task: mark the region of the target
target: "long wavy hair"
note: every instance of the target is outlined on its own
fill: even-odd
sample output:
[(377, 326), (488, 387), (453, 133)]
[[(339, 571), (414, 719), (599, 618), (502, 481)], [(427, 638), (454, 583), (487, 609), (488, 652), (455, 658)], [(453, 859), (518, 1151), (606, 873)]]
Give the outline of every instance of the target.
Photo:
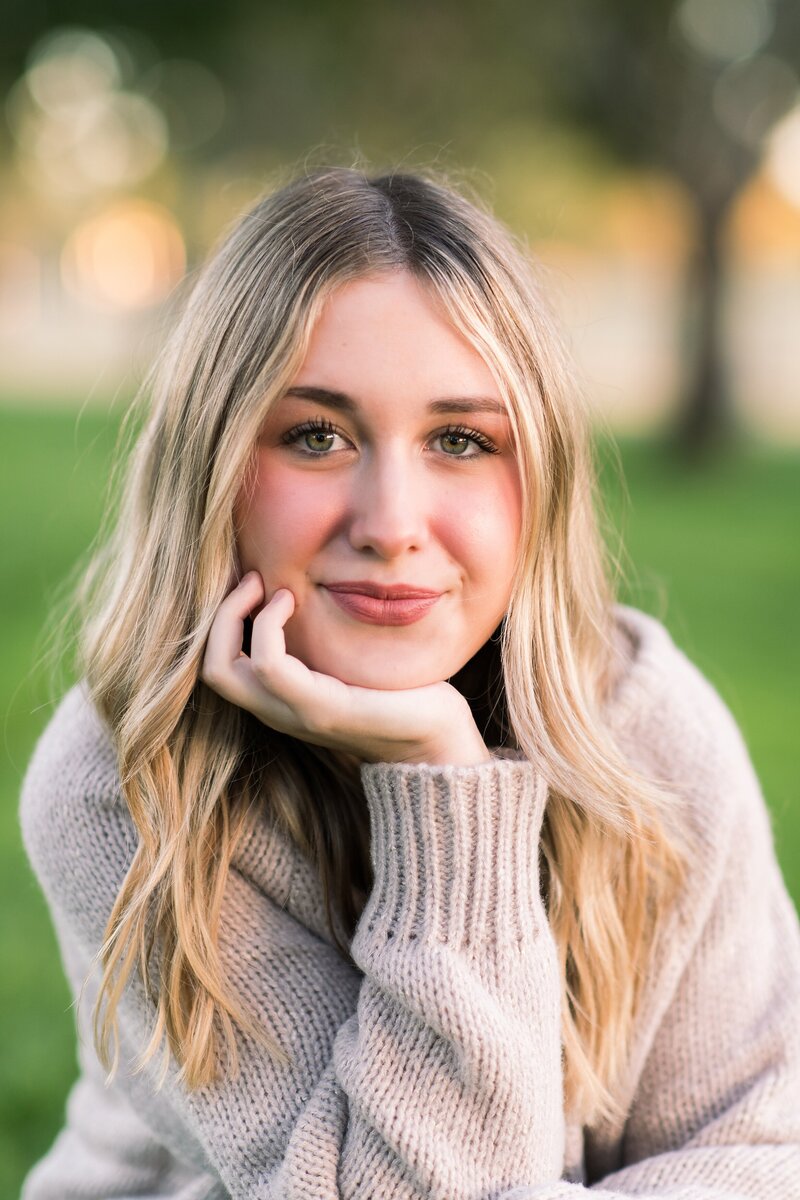
[(126, 465), (117, 513), (77, 588), (79, 670), (115, 741), (122, 789), (140, 840), (109, 919), (101, 952), (102, 976), (94, 1014), (94, 1035), (101, 1061), (114, 1072), (118, 1058), (117, 1005), (132, 971), (140, 972), (156, 1007), (152, 1036), (139, 1061), (172, 1052), (190, 1089), (237, 1070), (236, 1026), (257, 1037), (279, 1062), (289, 1059), (272, 1032), (240, 1000), (225, 973), (220, 948), (220, 912), (232, 855), (254, 820), (273, 819), (318, 871), (334, 944), (349, 961), (349, 949), (336, 924), (352, 935), (372, 883), (368, 822), (358, 773), (337, 754), (270, 730), (202, 684), (198, 675), (210, 625), (237, 572), (235, 508), (252, 475), (254, 446), (266, 412), (296, 376), (322, 305), (334, 289), (355, 278), (402, 268), (413, 275), (490, 366), (510, 413), (523, 493), (523, 529), (510, 604), (499, 630), (451, 681), (467, 696), (488, 745), (514, 748), (538, 764), (550, 787), (540, 846), (542, 891), (559, 956), (562, 986), (565, 1108), (587, 1123), (622, 1113), (614, 1092), (621, 1081), (649, 954), (687, 869), (688, 849), (669, 789), (633, 768), (603, 723), (603, 706), (615, 682), (615, 562), (603, 535), (589, 414), (527, 250), (462, 183), (455, 187), (441, 172), (368, 174), (352, 167), (322, 167), (307, 171), (261, 199), (228, 233), (198, 275), (168, 343), (143, 391), (148, 413)]

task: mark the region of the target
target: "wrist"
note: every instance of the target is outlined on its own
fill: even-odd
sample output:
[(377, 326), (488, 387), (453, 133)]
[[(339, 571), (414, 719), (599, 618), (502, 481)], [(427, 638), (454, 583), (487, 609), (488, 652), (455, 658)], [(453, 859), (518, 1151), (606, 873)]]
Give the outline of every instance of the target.
[(406, 762), (436, 766), (457, 766), (462, 767), (475, 766), (492, 761), (492, 756), (476, 728), (470, 735), (451, 739), (423, 750), (405, 760)]

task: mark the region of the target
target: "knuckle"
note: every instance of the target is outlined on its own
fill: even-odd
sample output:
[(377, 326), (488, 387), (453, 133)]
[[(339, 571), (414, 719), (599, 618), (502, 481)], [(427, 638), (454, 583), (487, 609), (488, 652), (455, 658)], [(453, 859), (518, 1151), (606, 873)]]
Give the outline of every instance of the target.
[(251, 668), (259, 682), (269, 690), (274, 690), (277, 683), (275, 664), (268, 659), (262, 656), (251, 656)]
[(330, 736), (336, 733), (336, 723), (335, 716), (328, 707), (313, 701), (306, 706), (303, 716), (304, 724), (308, 732), (314, 735)]
[(213, 649), (209, 647), (205, 652), (200, 667), (199, 676), (202, 682), (216, 691), (222, 691), (228, 681), (227, 665)]
[(223, 684), (222, 674), (215, 668), (213, 664), (204, 664), (200, 672), (200, 678), (202, 682), (213, 690), (218, 692), (222, 690)]

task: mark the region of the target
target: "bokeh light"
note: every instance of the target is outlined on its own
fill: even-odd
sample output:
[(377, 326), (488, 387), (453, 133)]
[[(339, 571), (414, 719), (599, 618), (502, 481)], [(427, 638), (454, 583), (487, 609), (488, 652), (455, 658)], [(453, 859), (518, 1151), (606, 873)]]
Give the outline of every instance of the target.
[(61, 257), (61, 272), (65, 288), (75, 297), (91, 305), (110, 309), (132, 310), (150, 307), (164, 300), (183, 275), (185, 268), (185, 250), (182, 235), (175, 221), (166, 210), (150, 202), (126, 200), (111, 206), (80, 224), (68, 239)]
[(783, 196), (796, 206), (800, 208), (800, 102), (776, 125), (769, 138), (766, 159), (766, 165), (769, 175)]
[(77, 113), (88, 102), (118, 86), (121, 79), (119, 63), (109, 44), (97, 34), (88, 30), (69, 29), (52, 32), (35, 45), (29, 57), (29, 67), (26, 74), (27, 86), (33, 98), (44, 112), (59, 114), (71, 110)]
[(760, 54), (755, 57), (728, 65), (720, 74), (713, 91), (714, 112), (721, 125), (732, 138), (751, 149), (757, 149), (771, 128), (791, 106), (797, 94), (798, 82), (796, 73), (786, 61), (769, 54)]
[(156, 104), (148, 97), (121, 86), (123, 74), (113, 46), (92, 30), (60, 29), (33, 47), (28, 68), (10, 93), (6, 108), (9, 125), (16, 141), (20, 165), (26, 178), (35, 188), (50, 195), (83, 197), (99, 190), (132, 187), (147, 178), (164, 159), (168, 146), (167, 122)]
[(676, 12), (678, 27), (689, 45), (704, 56), (723, 61), (732, 61), (753, 56), (766, 44), (773, 30), (774, 18), (771, 5), (765, 0), (683, 0)]

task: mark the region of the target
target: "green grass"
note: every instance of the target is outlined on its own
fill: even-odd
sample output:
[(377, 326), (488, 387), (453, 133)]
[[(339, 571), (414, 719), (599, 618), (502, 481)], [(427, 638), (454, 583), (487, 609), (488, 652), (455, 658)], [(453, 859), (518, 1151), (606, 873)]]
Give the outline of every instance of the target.
[(678, 466), (658, 445), (622, 444), (621, 449), (629, 501), (623, 509), (620, 488), (608, 477), (605, 490), (636, 574), (620, 598), (661, 617), (677, 643), (717, 688), (741, 727), (772, 814), (777, 850), (794, 901), (800, 904), (800, 755), (795, 731), (800, 727), (800, 494), (800, 453), (755, 446), (702, 471)]
[[(93, 536), (104, 507), (106, 478), (117, 428), (117, 418), (90, 413), (26, 413), (0, 410), (0, 442), (5, 450), (0, 482), (4, 585), (1, 593), (3, 642), (0, 682), (3, 751), (0, 757), (0, 903), (3, 910), (0, 988), (5, 1045), (0, 1062), (0, 1196), (16, 1196), (29, 1165), (46, 1150), (62, 1123), (64, 1099), (76, 1072), (72, 1011), (47, 910), (23, 854), (18, 829), (17, 808), (21, 778), (34, 743), (49, 714), (47, 681), (36, 657), (56, 589)], [(611, 471), (603, 470), (604, 487), (637, 574), (620, 597), (663, 618), (678, 643), (720, 691), (743, 730), (773, 816), (778, 852), (792, 896), (800, 902), (800, 810), (797, 731), (800, 726), (800, 559), (800, 454), (759, 450), (701, 474), (677, 469), (654, 445), (621, 444), (630, 504), (623, 519), (623, 494)]]
[(46, 671), (36, 667), (54, 590), (92, 538), (102, 511), (104, 490), (116, 428), (116, 420), (92, 414), (77, 420), (74, 413), (37, 414), (0, 411), (0, 440), (4, 458), (0, 481), (3, 586), (0, 591), (3, 642), (0, 663), (0, 715), (3, 753), (0, 757), (0, 902), (3, 912), (0, 985), (0, 1009), (6, 1032), (0, 1066), (0, 1197), (17, 1196), (26, 1170), (47, 1147), (62, 1122), (65, 1094), (76, 1073), (71, 1003), (46, 907), (22, 851), (16, 813), (21, 779), (35, 739), (49, 715)]

